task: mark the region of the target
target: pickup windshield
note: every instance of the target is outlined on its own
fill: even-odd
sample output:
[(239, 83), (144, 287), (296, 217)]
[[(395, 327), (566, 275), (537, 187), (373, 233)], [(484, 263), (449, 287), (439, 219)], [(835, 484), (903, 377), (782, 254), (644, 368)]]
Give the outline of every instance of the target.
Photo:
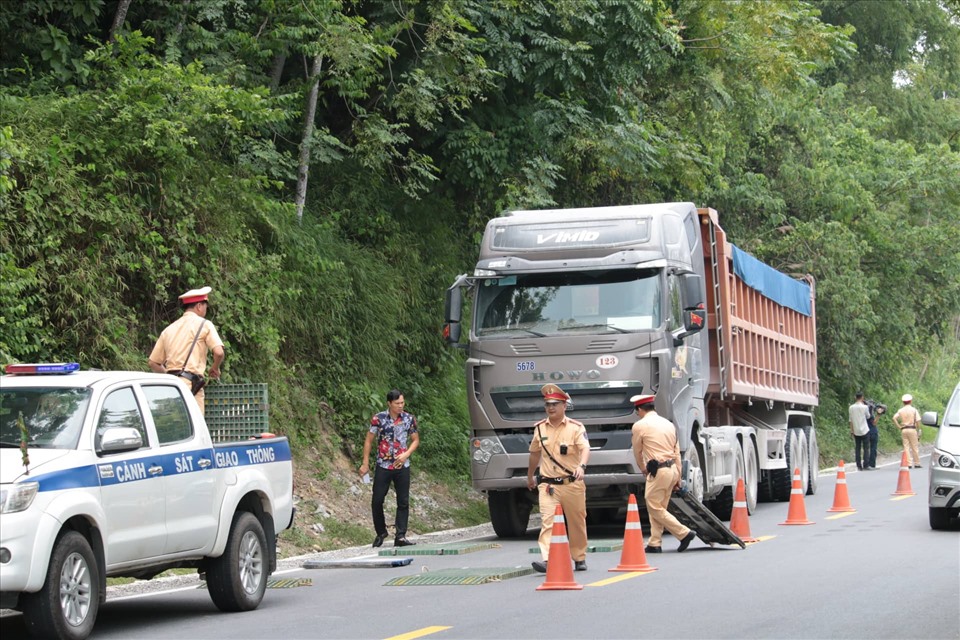
[(0, 442), (4, 446), (18, 446), (21, 441), (21, 433), (17, 418), (22, 415), (27, 434), (28, 447), (75, 449), (92, 392), (85, 388), (69, 388), (19, 387), (0, 389)]
[(572, 334), (619, 333), (653, 329), (660, 326), (660, 278), (657, 270), (617, 270), (564, 273), (519, 275), (480, 281), (476, 303), (476, 331), (479, 336), (520, 335), (541, 337)]

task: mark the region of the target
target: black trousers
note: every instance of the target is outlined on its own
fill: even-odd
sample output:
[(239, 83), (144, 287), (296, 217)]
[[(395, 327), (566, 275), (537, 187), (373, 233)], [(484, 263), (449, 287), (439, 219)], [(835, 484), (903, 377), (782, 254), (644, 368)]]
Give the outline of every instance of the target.
[(399, 538), (405, 536), (407, 529), (409, 513), (410, 468), (392, 469), (387, 469), (377, 466), (373, 483), (372, 512), (375, 529), (378, 535), (388, 533), (384, 513), (384, 502), (392, 481), (395, 490), (397, 505), (395, 523), (395, 536)]
[(878, 429), (874, 426), (869, 429), (867, 436), (869, 447), (869, 452), (865, 457), (864, 466), (867, 466), (875, 468), (876, 464), (877, 450), (879, 435)]
[[(855, 436), (855, 451), (856, 465), (858, 469), (862, 469), (865, 466), (869, 466), (868, 434), (860, 436)], [(863, 455), (861, 456), (861, 449)]]

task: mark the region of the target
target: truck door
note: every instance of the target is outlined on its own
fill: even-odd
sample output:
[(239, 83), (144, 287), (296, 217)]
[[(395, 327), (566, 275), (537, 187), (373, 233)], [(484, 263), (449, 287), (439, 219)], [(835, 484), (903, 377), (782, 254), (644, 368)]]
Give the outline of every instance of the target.
[(205, 427), (195, 428), (183, 394), (184, 386), (179, 383), (143, 385), (142, 389), (157, 435), (164, 462), (164, 475), (167, 533), (165, 553), (170, 554), (202, 548), (209, 545), (216, 535), (219, 515), (219, 501), (217, 497), (217, 475), (212, 462), (212, 447)]
[[(166, 537), (163, 468), (156, 442), (150, 442), (142, 411), (132, 387), (126, 386), (108, 392), (102, 404), (94, 436), (94, 450), (98, 452), (99, 460), (97, 464), (101, 487), (101, 499), (107, 522), (104, 532), (107, 564), (111, 566), (134, 560), (159, 556), (163, 551)], [(105, 431), (112, 427), (132, 427), (140, 431), (143, 444), (139, 450), (118, 453), (100, 453), (100, 439)]]

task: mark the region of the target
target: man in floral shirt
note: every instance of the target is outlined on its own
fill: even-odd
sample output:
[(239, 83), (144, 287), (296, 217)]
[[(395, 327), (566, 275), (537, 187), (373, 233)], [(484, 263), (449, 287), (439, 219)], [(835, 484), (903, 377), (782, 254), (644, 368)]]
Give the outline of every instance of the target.
[(397, 503), (395, 526), (395, 547), (408, 546), (415, 544), (406, 538), (409, 510), (410, 468), (409, 458), (419, 445), (419, 437), (416, 419), (413, 415), (404, 411), (405, 403), (403, 395), (399, 390), (393, 389), (387, 393), (388, 409), (373, 416), (363, 449), (363, 464), (359, 470), (361, 477), (369, 472), (369, 458), (374, 439), (377, 438), (377, 455), (373, 486), (372, 511), (376, 535), (372, 547), (380, 547), (388, 534), (384, 513), (384, 503), (391, 481), (394, 485)]

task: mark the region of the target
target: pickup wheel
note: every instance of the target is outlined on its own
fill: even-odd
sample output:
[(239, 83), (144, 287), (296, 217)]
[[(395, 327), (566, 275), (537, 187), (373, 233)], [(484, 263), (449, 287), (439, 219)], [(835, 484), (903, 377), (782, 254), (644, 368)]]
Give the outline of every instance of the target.
[(39, 592), (23, 595), (22, 606), (25, 622), (30, 634), (36, 637), (53, 637), (70, 640), (83, 640), (91, 634), (97, 615), (100, 601), (99, 586), (99, 569), (89, 542), (77, 531), (66, 531), (58, 537), (51, 556), (45, 581)]
[(208, 591), (215, 605), (222, 611), (230, 612), (254, 610), (258, 607), (264, 596), (267, 584), (266, 543), (264, 531), (258, 519), (249, 512), (238, 512), (234, 517), (224, 553), (218, 558), (211, 559), (206, 574), (206, 579)]

